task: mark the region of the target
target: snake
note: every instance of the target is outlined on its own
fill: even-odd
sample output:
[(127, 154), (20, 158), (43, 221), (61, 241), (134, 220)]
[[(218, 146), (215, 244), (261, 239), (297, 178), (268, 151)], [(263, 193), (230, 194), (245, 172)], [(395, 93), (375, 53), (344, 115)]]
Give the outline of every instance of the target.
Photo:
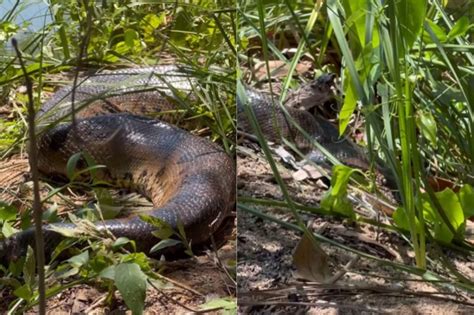
[[(168, 112), (192, 98), (196, 81), (187, 67), (175, 65), (158, 66), (104, 71), (82, 78), (74, 85), (61, 88), (47, 101), (42, 105), (36, 116), (38, 140), (38, 169), (45, 178), (66, 177), (69, 158), (78, 153), (83, 155), (78, 164), (86, 167), (86, 155), (97, 165), (104, 166), (96, 170), (96, 178), (138, 191), (153, 203), (153, 208), (145, 213), (175, 231), (184, 230), (186, 239), (194, 246), (208, 242), (212, 234), (218, 231), (235, 207), (235, 162), (220, 146), (206, 138), (195, 135), (163, 120), (173, 120)], [(110, 233), (117, 238), (123, 237), (135, 241), (137, 251), (147, 252), (161, 240), (153, 234), (159, 227), (143, 220), (143, 216), (133, 213), (127, 216), (93, 222), (97, 230)], [(16, 260), (25, 255), (28, 246), (35, 248), (34, 228), (28, 228), (0, 241), (0, 261), (4, 263)], [(63, 222), (46, 224), (42, 228), (46, 254), (49, 258), (53, 250), (65, 237), (61, 231), (75, 230), (77, 224)], [(154, 254), (177, 255), (182, 249), (172, 247)], [(165, 113), (158, 119), (146, 115)], [(73, 102), (75, 120), (70, 121), (72, 110)]]
[[(279, 96), (266, 91), (245, 86), (242, 94), (238, 94), (237, 101), (237, 111), (238, 127), (245, 132), (250, 132), (254, 131), (248, 111), (244, 110), (246, 105), (251, 111), (265, 139), (279, 144), (283, 143), (283, 139), (287, 139), (306, 155), (305, 158), (319, 165), (330, 167), (331, 163), (327, 157), (327, 154), (314, 145), (314, 140), (340, 162), (345, 165), (366, 171), (373, 167), (364, 149), (357, 145), (348, 136), (340, 136), (337, 127), (324, 117), (310, 112), (312, 108), (319, 107), (335, 98), (334, 84), (335, 74), (324, 74), (315, 79), (303, 84), (297, 89), (290, 92), (280, 106), (279, 101)], [(396, 189), (396, 184), (393, 175), (380, 159), (376, 159), (375, 168), (377, 175), (380, 175), (385, 185), (391, 189)]]

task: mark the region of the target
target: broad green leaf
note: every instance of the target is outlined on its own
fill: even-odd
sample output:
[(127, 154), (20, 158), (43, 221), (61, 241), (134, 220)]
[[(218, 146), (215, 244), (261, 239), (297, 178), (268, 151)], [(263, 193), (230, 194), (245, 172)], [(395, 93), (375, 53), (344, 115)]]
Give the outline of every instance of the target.
[(410, 231), (408, 219), (406, 214), (404, 208), (400, 207), (397, 207), (397, 208), (393, 214), (392, 217), (397, 227), (398, 227), (407, 231)]
[(105, 268), (99, 273), (99, 277), (107, 279), (114, 280), (115, 278), (115, 266), (113, 265)]
[(459, 196), (460, 202), (462, 206), (464, 214), (466, 218), (470, 218), (474, 217), (474, 189), (469, 184), (465, 184), (460, 190), (458, 194)]
[(447, 35), (448, 39), (450, 39), (454, 38), (458, 36), (464, 36), (469, 29), (470, 28), (468, 16), (463, 16), (457, 20), (455, 24)]
[(426, 12), (427, 0), (399, 0), (394, 2), (397, 9), (397, 16), (400, 28), (401, 42), (404, 46), (399, 46), (406, 49), (410, 49), (417, 38), (422, 28), (425, 17)]
[[(371, 50), (379, 45), (379, 36), (378, 29), (372, 26), (372, 21), (370, 19), (374, 17), (374, 12), (370, 11), (374, 8), (370, 0), (344, 0), (342, 2), (346, 17), (345, 24), (348, 26), (349, 30), (348, 34), (351, 42), (352, 50), (354, 57), (358, 56), (360, 51), (359, 49), (363, 50), (367, 45)], [(371, 32), (367, 32), (368, 28), (370, 28)], [(357, 41), (357, 45), (355, 45), (355, 40)]]
[(123, 263), (116, 266), (115, 271), (115, 284), (127, 306), (132, 312), (133, 315), (143, 314), (144, 303), (146, 295), (146, 275), (143, 273), (138, 265), (134, 263)]
[(442, 279), (437, 275), (430, 271), (426, 271), (423, 275), (423, 279), (430, 281), (441, 281), (444, 279)]
[[(427, 20), (427, 23), (440, 42), (442, 43), (447, 41), (447, 36), (445, 32), (441, 27), (430, 20)], [(426, 31), (424, 32), (423, 33), (423, 40), (425, 43), (429, 43), (433, 42), (431, 38), (431, 37), (427, 31)]]
[(69, 262), (74, 266), (79, 268), (80, 267), (87, 263), (89, 260), (89, 252), (87, 251), (84, 252), (78, 255), (72, 257), (67, 260)]
[(159, 242), (159, 243), (152, 247), (152, 248), (149, 253), (153, 253), (168, 247), (174, 246), (178, 244), (181, 244), (181, 241), (173, 239), (164, 239)]
[(333, 167), (333, 175), (331, 181), (331, 185), (330, 189), (326, 192), (321, 201), (321, 208), (331, 212), (339, 213), (351, 218), (355, 218), (355, 214), (353, 210), (352, 205), (347, 197), (347, 187), (350, 177), (356, 170), (351, 168), (344, 165), (337, 165)]
[(138, 265), (142, 271), (147, 272), (151, 270), (150, 261), (146, 254), (142, 252), (137, 252), (139, 253), (132, 253), (122, 256), (121, 262), (124, 263), (134, 263)]
[(26, 301), (30, 301), (30, 300), (32, 297), (32, 291), (30, 287), (26, 284), (24, 284), (24, 285), (14, 290), (13, 293), (14, 295), (23, 299)]
[(70, 269), (63, 271), (62, 270), (56, 272), (58, 278), (62, 279), (66, 279), (76, 275), (79, 274), (80, 270), (78, 267), (72, 267), (71, 265)]
[(2, 233), (5, 237), (9, 237), (14, 234), (18, 232), (20, 230), (15, 229), (9, 222), (4, 222), (3, 226), (2, 227)]
[(166, 15), (164, 11), (158, 15), (154, 14), (149, 14), (145, 16), (142, 20), (141, 24), (141, 28), (143, 31), (143, 39), (147, 42), (154, 42), (156, 39), (154, 33), (157, 28), (165, 22)]
[(63, 251), (71, 247), (78, 242), (78, 240), (69, 238), (65, 238), (67, 239), (63, 239), (55, 248), (52, 254), (52, 258), (51, 259), (52, 261), (56, 259)]
[(419, 111), (417, 116), (416, 119), (417, 125), (420, 130), (421, 131), (423, 136), (429, 141), (434, 148), (438, 147), (437, 146), (437, 127), (436, 122), (433, 116), (430, 112), (423, 112)]
[(153, 235), (159, 239), (162, 240), (169, 239), (174, 233), (174, 231), (170, 229), (162, 228), (163, 229), (156, 230), (152, 232), (152, 236)]
[[(458, 197), (451, 189), (448, 188), (440, 192), (436, 192), (435, 194), (448, 220), (455, 230), (457, 234), (462, 235), (464, 226), (464, 216), (461, 204)], [(435, 239), (445, 243), (450, 243), (454, 236), (450, 230), (436, 210), (432, 208), (430, 203), (426, 200), (423, 202), (424, 218), (433, 225), (433, 231)]]
[(127, 29), (124, 33), (124, 40), (127, 46), (131, 47), (132, 49), (135, 45), (135, 41), (138, 40), (139, 36), (137, 32), (135, 30), (131, 29)]
[(129, 239), (126, 237), (119, 237), (113, 244), (113, 248), (116, 249), (120, 248), (129, 243), (130, 243), (130, 239)]
[(18, 212), (18, 210), (14, 207), (3, 202), (0, 202), (0, 221), (10, 221), (15, 219)]

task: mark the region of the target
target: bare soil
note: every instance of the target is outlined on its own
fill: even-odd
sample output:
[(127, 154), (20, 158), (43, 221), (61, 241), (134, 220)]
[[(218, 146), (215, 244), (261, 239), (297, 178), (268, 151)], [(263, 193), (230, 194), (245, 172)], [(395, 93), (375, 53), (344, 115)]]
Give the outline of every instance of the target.
[[(450, 286), (436, 286), (423, 281), (417, 276), (367, 258), (360, 257), (339, 280), (331, 284), (310, 283), (299, 280), (293, 265), (293, 253), (302, 236), (301, 233), (287, 229), (282, 226), (239, 209), (238, 214), (238, 294), (239, 312), (243, 314), (289, 314), (293, 313), (326, 314), (474, 314), (474, 296)], [(396, 234), (366, 224), (354, 223), (334, 217), (307, 213), (301, 213), (302, 217), (311, 230), (340, 243), (389, 261), (414, 266), (414, 254), (407, 242)], [(256, 145), (247, 142), (238, 149), (238, 196), (283, 200), (281, 191), (264, 156)], [(294, 170), (284, 164), (275, 156), (282, 176), (293, 199), (305, 205), (316, 206), (326, 190), (317, 180), (306, 179), (298, 181), (293, 178)], [(328, 257), (329, 268), (333, 274), (339, 273), (348, 262), (354, 259), (355, 255), (345, 250), (321, 242), (322, 248)], [(474, 254), (469, 255), (445, 249), (441, 251), (453, 265), (468, 278), (474, 279)], [(296, 223), (290, 211), (274, 207), (253, 206), (248, 206), (286, 222)], [(447, 278), (450, 272), (437, 265), (429, 267)], [(428, 258), (438, 256), (434, 248), (428, 248)]]

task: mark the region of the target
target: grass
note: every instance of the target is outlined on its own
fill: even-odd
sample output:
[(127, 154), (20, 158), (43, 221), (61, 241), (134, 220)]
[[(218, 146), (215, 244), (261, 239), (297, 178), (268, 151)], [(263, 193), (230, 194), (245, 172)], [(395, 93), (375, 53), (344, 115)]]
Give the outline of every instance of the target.
[[(43, 91), (53, 91), (60, 85), (73, 84), (77, 70), (132, 67), (158, 64), (166, 62), (188, 65), (197, 76), (199, 84), (194, 87), (197, 96), (194, 104), (185, 104), (189, 109), (185, 120), (194, 122), (192, 132), (199, 133), (218, 143), (233, 157), (235, 149), (235, 47), (235, 12), (231, 1), (214, 2), (202, 1), (191, 3), (178, 2), (171, 4), (165, 1), (148, 4), (144, 2), (124, 1), (119, 5), (98, 5), (91, 1), (81, 1), (78, 5), (69, 1), (52, 1), (48, 4), (52, 20), (22, 39), (20, 45), (28, 74), (34, 81), (34, 102), (37, 110), (45, 98)], [(124, 250), (127, 240), (119, 239), (111, 244), (95, 233), (87, 222), (98, 219), (96, 211), (85, 206), (78, 214), (78, 220), (95, 237), (90, 240), (84, 250), (66, 261), (57, 261), (48, 267), (46, 275), (46, 296), (51, 297), (62, 291), (81, 283), (92, 283), (108, 292), (106, 302), (111, 304), (114, 291), (119, 289), (128, 307), (137, 312), (143, 308), (145, 282), (154, 282), (167, 280), (159, 274), (161, 264), (153, 261), (143, 254)], [(3, 161), (25, 151), (25, 141), (27, 133), (25, 104), (26, 100), (23, 92), (14, 89), (22, 84), (22, 73), (14, 54), (4, 46), (25, 25), (16, 25), (14, 18), (22, 8), (21, 4), (3, 16), (0, 29), (2, 50), (0, 61), (0, 91), (14, 100), (11, 115), (0, 115), (0, 155)], [(10, 312), (24, 312), (38, 304), (38, 284), (35, 280), (35, 259), (31, 251), (23, 261), (3, 270), (2, 286), (12, 288), (8, 308)], [(67, 190), (80, 188), (102, 194), (102, 202), (111, 197), (107, 193), (75, 181), (60, 187), (49, 186), (43, 205), (49, 208), (48, 216), (52, 221), (58, 218), (56, 202), (61, 199), (67, 204), (75, 204)], [(5, 205), (0, 207), (3, 235), (7, 237), (20, 222), (22, 230), (29, 226), (29, 214), (15, 215), (14, 207)], [(203, 308), (232, 309), (235, 305), (231, 296), (215, 304), (203, 305)], [(72, 246), (69, 241), (59, 244), (58, 252)], [(129, 278), (113, 277), (115, 270), (120, 274), (131, 273)], [(72, 79), (64, 79), (62, 72), (73, 73)], [(129, 291), (132, 284), (139, 286)], [(31, 199), (23, 204), (29, 206)]]
[[(449, 274), (447, 281), (472, 293), (474, 283), (426, 248), (428, 242), (469, 252), (473, 250), (472, 244), (464, 238), (465, 221), (472, 215), (472, 169), (474, 158), (472, 151), (473, 132), (472, 99), (467, 87), (472, 83), (472, 59), (473, 45), (468, 31), (472, 24), (465, 16), (453, 21), (437, 0), (429, 4), (422, 1), (401, 1), (382, 4), (377, 1), (327, 1), (320, 9), (321, 2), (283, 3), (241, 0), (239, 8), (239, 37), (242, 49), (238, 52), (242, 68), (251, 68), (258, 60), (264, 60), (270, 73), (268, 61), (278, 59), (289, 65), (288, 75), (282, 83), (281, 101), (290, 86), (295, 86), (294, 71), (304, 53), (314, 57), (315, 66), (323, 71), (336, 72), (342, 81), (343, 98), (339, 112), (339, 130), (342, 135), (348, 128), (354, 112), (359, 111), (365, 119), (366, 143), (370, 159), (381, 158), (394, 175), (402, 199), (387, 229), (398, 231), (401, 237), (408, 233), (408, 243), (415, 252), (416, 267), (398, 265), (385, 261), (389, 265), (421, 275), (423, 270), (432, 272), (436, 263), (441, 263)], [(278, 173), (258, 126), (253, 127), (285, 198), (278, 204), (292, 212), (300, 230), (308, 233), (294, 203)], [(244, 198), (239, 200), (238, 209), (273, 220), (250, 206), (277, 201)], [(429, 183), (436, 177), (448, 179), (456, 184), (441, 191), (436, 191)], [(294, 55), (289, 59), (280, 53), (293, 38), (299, 39)], [(330, 52), (336, 62), (321, 64), (325, 54)], [(319, 213), (331, 213), (323, 207), (313, 210)], [(355, 216), (357, 221), (369, 223), (366, 217)], [(329, 242), (317, 235), (317, 241)]]

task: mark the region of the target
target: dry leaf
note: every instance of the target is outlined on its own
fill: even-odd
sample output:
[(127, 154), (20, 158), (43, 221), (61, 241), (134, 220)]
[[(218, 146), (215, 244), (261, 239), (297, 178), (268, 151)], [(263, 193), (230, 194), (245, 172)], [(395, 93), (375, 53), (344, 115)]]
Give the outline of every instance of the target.
[[(268, 62), (271, 74), (271, 78), (276, 79), (280, 79), (286, 77), (288, 74), (289, 69), (289, 65), (283, 61), (279, 60), (271, 60)], [(268, 79), (267, 73), (266, 62), (262, 62), (257, 64), (254, 68), (255, 77), (259, 80)], [(296, 75), (302, 76), (311, 70), (312, 66), (312, 63), (308, 61), (302, 61), (296, 65), (295, 74)]]
[(327, 255), (317, 243), (313, 244), (312, 240), (306, 235), (303, 236), (297, 246), (293, 255), (293, 264), (298, 272), (298, 277), (303, 279), (322, 283), (330, 279), (332, 275), (329, 268)]
[(294, 156), (282, 146), (279, 146), (275, 148), (272, 148), (273, 152), (281, 158), (283, 162), (284, 162), (290, 165), (294, 168), (298, 169), (298, 168), (296, 164), (296, 160)]
[(292, 174), (293, 179), (297, 181), (301, 181), (309, 177), (309, 175), (305, 170), (301, 169), (300, 169)]

